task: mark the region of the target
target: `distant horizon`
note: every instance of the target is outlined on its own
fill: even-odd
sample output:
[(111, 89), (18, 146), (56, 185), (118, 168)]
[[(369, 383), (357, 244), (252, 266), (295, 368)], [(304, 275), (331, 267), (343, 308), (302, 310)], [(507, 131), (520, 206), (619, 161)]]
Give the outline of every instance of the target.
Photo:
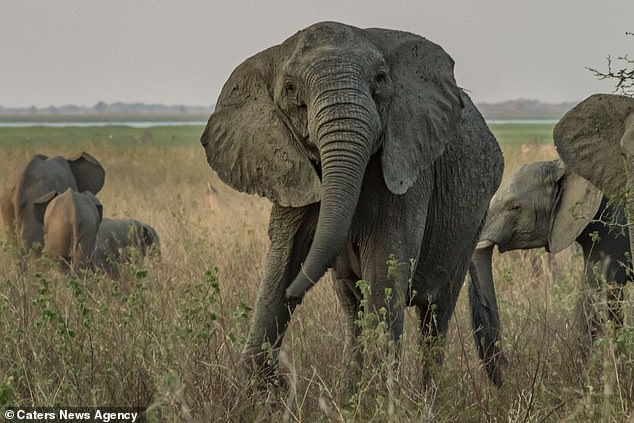
[[(208, 106), (192, 106), (181, 104), (171, 105), (167, 104), (134, 102), (130, 103), (120, 102), (107, 103), (100, 101), (91, 106), (70, 105), (39, 107), (35, 106), (15, 108), (0, 106), (0, 122), (26, 122), (49, 121), (60, 122), (78, 120), (112, 121), (141, 120), (147, 119), (152, 120), (168, 121), (173, 120), (177, 121), (197, 119), (204, 119), (215, 110), (215, 103)], [(475, 103), (483, 116), (489, 120), (528, 120), (559, 119), (578, 102), (567, 102), (551, 103), (533, 99), (516, 99), (492, 103)]]
[[(38, 110), (54, 108), (76, 107), (90, 109), (102, 104), (108, 106), (119, 105), (135, 105), (151, 107), (151, 106), (166, 107), (210, 108), (215, 107), (215, 102), (208, 105), (202, 104), (172, 103), (149, 102), (135, 101), (114, 101), (112, 102), (98, 101), (92, 104), (79, 104), (75, 103), (53, 104), (42, 106), (33, 105), (25, 106), (0, 105), (0, 110), (26, 110), (34, 108)], [(583, 101), (583, 97), (577, 100), (563, 101), (546, 101), (534, 98), (516, 98), (512, 99), (497, 101), (488, 101), (476, 102), (476, 104), (485, 104), (490, 105), (511, 103), (518, 102), (524, 102), (529, 103), (533, 102), (546, 105), (576, 104)]]

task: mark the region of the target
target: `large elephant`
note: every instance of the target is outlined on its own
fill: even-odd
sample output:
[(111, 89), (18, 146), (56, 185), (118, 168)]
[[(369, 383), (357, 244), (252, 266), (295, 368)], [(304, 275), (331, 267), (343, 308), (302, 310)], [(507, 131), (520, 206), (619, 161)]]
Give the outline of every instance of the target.
[(3, 193), (0, 199), (0, 207), (5, 228), (12, 235), (23, 241), (25, 246), (34, 248), (38, 253), (42, 246), (44, 230), (42, 225), (35, 217), (33, 207), (34, 200), (51, 191), (62, 192), (69, 188), (78, 191), (89, 191), (96, 195), (104, 185), (105, 171), (99, 162), (89, 154), (84, 152), (70, 159), (58, 156), (50, 157), (40, 154), (33, 156), (27, 163), (20, 165), (5, 180)]
[(608, 198), (624, 200), (629, 231), (630, 251), (634, 251), (634, 228), (631, 224), (634, 220), (634, 98), (619, 95), (595, 94), (578, 104), (564, 115), (554, 128), (553, 136), (559, 155), (568, 167), (603, 191)]
[(68, 188), (62, 193), (52, 191), (42, 196), (34, 202), (34, 212), (36, 219), (44, 226), (44, 251), (48, 257), (61, 259), (63, 263), (75, 272), (88, 268), (94, 269), (93, 258), (96, 237), (103, 215), (102, 206), (98, 199), (89, 191), (81, 193)]
[(415, 304), (420, 310), (420, 330), (428, 340), (446, 332), (491, 197), (501, 181), (503, 160), (499, 146), (469, 97), (458, 88), (454, 79), (452, 58), (436, 44), (411, 33), (382, 29), (363, 29), (326, 21), (306, 28), (281, 43), (253, 56), (238, 66), (225, 84), (201, 138), (210, 165), (226, 183), (238, 190), (265, 196), (273, 202), (269, 225), (271, 244), (244, 353), (245, 360), (256, 374), (267, 379), (276, 374), (276, 356), (291, 314), (306, 292), (332, 267), (336, 289), (346, 315), (346, 351), (353, 351), (352, 359), (359, 360), (357, 319), (362, 306), (362, 293), (356, 282), (361, 279), (368, 281), (364, 312), (380, 314), (398, 346), (404, 323), (404, 307)]
[(160, 244), (159, 237), (155, 229), (148, 224), (131, 219), (116, 219), (104, 218), (98, 230), (94, 255), (95, 266), (107, 272), (111, 277), (118, 277), (120, 265), (135, 259), (141, 259), (146, 256), (155, 254), (160, 257)]
[[(625, 225), (625, 214), (623, 208), (610, 204), (599, 190), (566, 167), (561, 160), (529, 163), (521, 167), (504, 182), (492, 199), (486, 221), (474, 253), (470, 275), (477, 285), (470, 285), (470, 296), (473, 310), (485, 306), (491, 315), (487, 321), (478, 317), (488, 315), (483, 312), (475, 315), (474, 327), (478, 328), (474, 333), (481, 357), (490, 356), (501, 357), (497, 345), (500, 324), (492, 274), (492, 252), (496, 244), (500, 253), (513, 250), (545, 247), (551, 253), (558, 253), (576, 241), (582, 247), (584, 262), (584, 274), (589, 287), (598, 289), (603, 281), (611, 284), (624, 285), (627, 281), (625, 264), (629, 250), (629, 237), (612, 225)], [(619, 308), (621, 289), (608, 291), (615, 296), (611, 300), (612, 318), (618, 322), (622, 320)], [(486, 368), (491, 372), (499, 371), (494, 360)], [(598, 320), (594, 315), (591, 320), (593, 331), (597, 329)]]

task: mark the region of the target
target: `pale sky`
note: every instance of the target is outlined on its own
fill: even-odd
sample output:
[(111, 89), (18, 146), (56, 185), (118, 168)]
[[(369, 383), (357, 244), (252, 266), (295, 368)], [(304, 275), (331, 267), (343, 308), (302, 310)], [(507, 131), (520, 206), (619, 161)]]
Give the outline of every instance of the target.
[(317, 1), (269, 0), (246, 1), (236, 0), (0, 0), (0, 106), (17, 107), (75, 104), (89, 106), (99, 101), (203, 105), (215, 103), (223, 83), (238, 64), (255, 53), (281, 42), (299, 30), (315, 22), (333, 20), (361, 27), (382, 27), (414, 32), (439, 44), (454, 58), (457, 83), (470, 91), (475, 102), (493, 102), (523, 98), (551, 102), (578, 101), (595, 92), (612, 92), (613, 82), (599, 82), (585, 66), (606, 70), (606, 56), (634, 55), (634, 36), (626, 36), (626, 31), (634, 32), (634, 0), (457, 0), (435, 1), (411, 0), (321, 0)]

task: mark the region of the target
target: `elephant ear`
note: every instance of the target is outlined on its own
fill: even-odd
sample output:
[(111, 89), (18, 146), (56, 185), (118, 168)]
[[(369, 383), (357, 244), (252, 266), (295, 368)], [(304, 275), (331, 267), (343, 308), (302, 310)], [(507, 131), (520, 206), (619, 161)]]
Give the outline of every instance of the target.
[(88, 191), (96, 195), (103, 187), (105, 180), (105, 170), (96, 158), (85, 152), (83, 152), (78, 155), (68, 159), (69, 166), (75, 178), (79, 192)]
[(85, 194), (90, 196), (94, 203), (98, 213), (99, 217), (99, 222), (103, 222), (103, 206), (102, 204), (96, 196), (91, 192), (86, 190)]
[(275, 46), (257, 54), (244, 62), (236, 68), (225, 84), (218, 99), (215, 110), (211, 115), (200, 140), (205, 149), (208, 163), (225, 183), (242, 192), (255, 193), (283, 206), (303, 206), (320, 200), (321, 182), (308, 157), (298, 149), (292, 134), (283, 121), (273, 99), (274, 61), (279, 59), (281, 46)]
[(149, 247), (153, 245), (158, 245), (159, 243), (159, 238), (157, 233), (156, 232), (153, 227), (147, 224), (143, 224), (142, 226), (143, 230), (143, 238), (146, 246)]
[[(563, 250), (572, 244), (595, 216), (599, 208), (602, 199), (603, 193), (586, 180), (568, 169), (563, 171), (563, 175), (558, 182), (558, 191), (552, 215), (548, 241), (548, 252), (555, 253)], [(564, 168), (564, 164), (560, 162), (560, 168)]]
[(609, 197), (623, 193), (626, 182), (626, 160), (623, 153), (631, 153), (630, 149), (634, 148), (634, 140), (626, 141), (627, 135), (634, 139), (634, 120), (631, 116), (634, 111), (634, 99), (629, 97), (606, 94), (595, 94), (580, 103), (564, 115), (554, 128), (553, 135), (555, 145), (562, 160), (576, 173), (589, 181), (604, 192)]
[(439, 46), (419, 36), (404, 32), (369, 28), (368, 32), (375, 43), (382, 51), (389, 67), (394, 87), (394, 96), (390, 106), (383, 146), (382, 162), (383, 174), (387, 186), (394, 194), (403, 194), (416, 180), (420, 171), (432, 165), (435, 159), (442, 154), (447, 144), (455, 136), (463, 106), (460, 90), (456, 84), (453, 71), (454, 62), (448, 54)]
[(49, 203), (57, 196), (60, 194), (56, 191), (49, 191), (36, 199), (33, 204), (33, 211), (36, 219), (40, 224), (44, 224), (44, 219), (45, 213)]

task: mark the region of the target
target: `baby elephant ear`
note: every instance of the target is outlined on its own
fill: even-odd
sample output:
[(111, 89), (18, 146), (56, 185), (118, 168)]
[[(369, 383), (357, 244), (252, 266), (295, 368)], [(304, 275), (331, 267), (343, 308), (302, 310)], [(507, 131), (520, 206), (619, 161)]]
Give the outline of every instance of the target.
[(463, 106), (460, 89), (456, 85), (453, 70), (454, 63), (450, 56), (439, 46), (419, 36), (404, 32), (376, 29), (368, 30), (377, 46), (381, 49), (388, 65), (394, 86), (394, 96), (390, 106), (383, 149), (382, 162), (384, 179), (391, 192), (401, 194), (414, 184), (420, 171), (431, 166), (435, 159), (443, 153), (447, 143), (452, 141), (460, 120)]
[(150, 246), (155, 244), (159, 245), (159, 238), (157, 233), (152, 226), (151, 226), (147, 224), (143, 224), (142, 226), (143, 230), (143, 235), (144, 241), (147, 246)]
[(548, 252), (555, 253), (563, 250), (573, 243), (595, 216), (599, 208), (603, 196), (602, 192), (585, 179), (567, 169), (558, 184), (559, 190), (556, 197), (548, 239)]
[(587, 179), (609, 197), (623, 192), (626, 184), (627, 173), (625, 154), (631, 154), (630, 149), (634, 148), (634, 135), (629, 135), (633, 138), (628, 143), (626, 139), (629, 134), (634, 134), (634, 99), (626, 96), (603, 94), (595, 94), (577, 105), (563, 116), (554, 128), (553, 137), (558, 153), (567, 166), (579, 175)]
[(273, 61), (279, 54), (280, 46), (276, 46), (251, 57), (237, 67), (223, 87), (216, 106), (201, 137), (201, 142), (205, 149), (208, 163), (225, 183), (240, 191), (261, 195), (283, 206), (302, 206), (319, 201), (321, 184), (317, 174), (308, 158), (298, 148), (291, 133), (284, 123), (274, 103), (272, 89), (274, 77)]
[(95, 204), (96, 208), (98, 212), (99, 217), (99, 221), (100, 223), (103, 219), (103, 206), (102, 204), (97, 197), (92, 194), (92, 192), (88, 191), (87, 192), (92, 198)]

